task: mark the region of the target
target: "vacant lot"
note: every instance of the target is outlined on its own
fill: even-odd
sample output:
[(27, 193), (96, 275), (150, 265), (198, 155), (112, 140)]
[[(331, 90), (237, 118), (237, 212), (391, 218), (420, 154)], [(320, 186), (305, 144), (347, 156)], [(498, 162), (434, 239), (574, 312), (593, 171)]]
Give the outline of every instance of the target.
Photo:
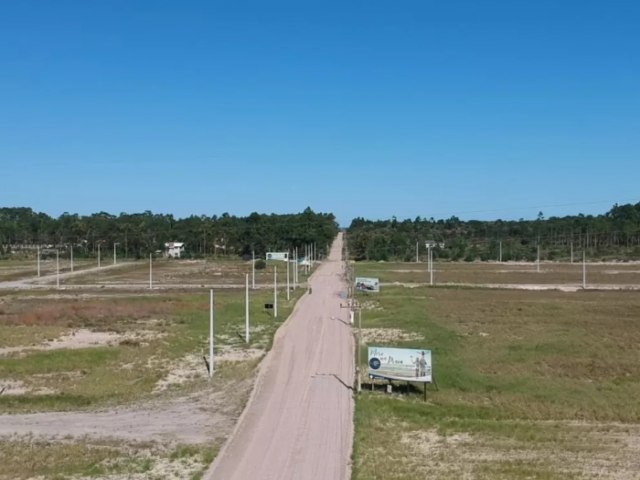
[[(239, 260), (218, 260), (214, 261), (194, 260), (154, 259), (151, 268), (151, 273), (153, 286), (160, 288), (164, 286), (173, 287), (197, 288), (211, 285), (222, 286), (232, 286), (245, 285), (245, 275), (249, 273), (249, 281), (252, 286), (252, 274), (251, 261), (247, 262)], [(94, 268), (75, 275), (62, 277), (60, 283), (62, 287), (84, 286), (113, 287), (122, 286), (126, 288), (137, 286), (145, 288), (149, 286), (150, 270), (149, 260), (124, 263), (114, 266), (106, 264), (100, 269)], [(274, 267), (277, 267), (278, 284), (285, 286), (287, 277), (286, 263), (280, 262), (269, 262), (266, 269), (256, 269), (255, 274), (256, 287), (261, 288), (273, 286)], [(55, 275), (43, 280), (50, 285), (55, 285), (56, 279)], [(301, 268), (299, 272), (299, 279), (303, 282), (306, 277)], [(290, 269), (290, 281), (293, 285), (293, 267)]]
[[(216, 333), (216, 360), (214, 380), (209, 381), (203, 356), (208, 350), (209, 290), (129, 293), (85, 289), (81, 294), (68, 291), (0, 292), (0, 414), (12, 414), (0, 418), (0, 479), (40, 478), (196, 478), (208, 464), (232, 428), (250, 392), (257, 364), (269, 347), (276, 329), (290, 312), (303, 289), (293, 292), (288, 302), (284, 288), (279, 293), (279, 317), (276, 321), (263, 304), (273, 302), (272, 290), (251, 291), (251, 336), (249, 344), (244, 341), (244, 289), (215, 291)], [(40, 419), (34, 415), (18, 416), (34, 412), (53, 412)]]
[[(542, 262), (538, 273), (536, 263), (514, 263), (434, 262), (434, 280), (435, 284), (520, 285), (529, 284), (582, 286), (582, 263), (560, 263)], [(354, 264), (356, 276), (378, 276), (383, 283), (429, 283), (430, 277), (426, 263), (393, 263), (359, 262)], [(640, 263), (587, 263), (586, 268), (586, 280), (588, 286), (601, 285), (640, 286)]]
[[(38, 269), (36, 260), (0, 260), (0, 282), (7, 281), (22, 280), (32, 278), (37, 278)], [(55, 256), (51, 257), (41, 258), (40, 267), (40, 273), (42, 276), (54, 274), (56, 273), (57, 264)], [(95, 260), (83, 259), (75, 259), (73, 266), (75, 271), (83, 270), (97, 266)], [(70, 259), (62, 257), (59, 260), (59, 269), (61, 273), (66, 273), (71, 271), (71, 266)]]
[[(381, 385), (372, 393), (367, 384), (357, 401), (354, 479), (463, 478), (546, 479), (587, 478), (636, 478), (640, 469), (640, 341), (640, 295), (631, 291), (588, 291), (575, 293), (451, 288), (420, 288), (384, 287), (381, 293), (360, 296), (365, 308), (362, 319), (367, 344), (432, 349), (434, 373), (440, 390), (430, 387), (427, 403), (422, 402), (421, 389), (397, 385), (393, 395), (384, 394)], [(366, 367), (366, 347), (360, 362)], [(370, 272), (384, 278), (385, 270)]]

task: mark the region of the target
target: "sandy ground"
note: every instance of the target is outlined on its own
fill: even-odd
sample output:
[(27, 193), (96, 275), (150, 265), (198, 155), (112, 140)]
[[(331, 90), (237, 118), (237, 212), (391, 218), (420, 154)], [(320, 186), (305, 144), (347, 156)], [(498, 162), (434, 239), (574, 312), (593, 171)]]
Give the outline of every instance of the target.
[[(567, 292), (575, 292), (585, 290), (640, 290), (640, 285), (620, 284), (587, 284), (586, 288), (582, 288), (582, 284), (509, 284), (487, 283), (469, 283), (447, 282), (440, 283), (434, 282), (434, 286), (443, 286), (473, 288), (505, 289), (524, 290), (535, 290), (539, 291), (546, 290), (555, 290)], [(400, 286), (408, 288), (415, 288), (426, 287), (430, 285), (429, 283), (394, 282), (386, 283), (380, 282), (380, 286)]]
[(49, 438), (82, 437), (87, 436), (93, 438), (115, 438), (133, 441), (156, 441), (186, 444), (201, 443), (224, 439), (232, 430), (236, 414), (230, 410), (235, 403), (226, 397), (246, 394), (251, 384), (250, 380), (227, 391), (200, 393), (191, 396), (135, 406), (93, 412), (49, 412), (29, 414), (0, 414), (0, 436), (26, 435), (45, 436)]
[(345, 290), (341, 257), (342, 239), (341, 234), (333, 245), (328, 261), (322, 264), (309, 281), (312, 291), (301, 299), (287, 322), (277, 333), (273, 347), (263, 362), (252, 396), (233, 434), (204, 478), (210, 480), (243, 480), (247, 479), (282, 480), (326, 479), (331, 480), (349, 479), (351, 472), (350, 459), (353, 436), (353, 423), (354, 343), (346, 309), (340, 308), (340, 293)]
[(137, 341), (143, 343), (155, 338), (163, 336), (161, 333), (152, 331), (143, 330), (139, 330), (133, 333), (123, 334), (112, 332), (95, 331), (87, 329), (76, 329), (70, 333), (53, 340), (44, 342), (37, 345), (9, 347), (0, 347), (0, 357), (13, 353), (23, 353), (28, 351), (41, 350), (74, 349), (78, 349), (116, 345), (120, 342), (128, 340), (133, 341)]

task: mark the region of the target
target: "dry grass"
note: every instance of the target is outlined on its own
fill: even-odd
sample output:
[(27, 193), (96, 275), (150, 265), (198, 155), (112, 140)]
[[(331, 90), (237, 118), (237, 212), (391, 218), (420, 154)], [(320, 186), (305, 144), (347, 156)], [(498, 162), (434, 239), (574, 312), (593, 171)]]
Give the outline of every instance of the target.
[[(464, 284), (509, 284), (582, 285), (582, 264), (542, 262), (538, 273), (534, 263), (515, 263), (441, 262), (434, 265), (434, 279), (437, 284), (453, 283)], [(354, 265), (357, 276), (378, 276), (383, 283), (426, 283), (430, 281), (426, 263), (385, 263), (359, 262)], [(587, 268), (587, 284), (614, 285), (640, 285), (640, 263), (588, 263)]]
[[(251, 273), (251, 262), (236, 260), (191, 260), (153, 259), (153, 282), (155, 286), (170, 285), (199, 286), (210, 285), (245, 285), (245, 275), (249, 274), (249, 281), (252, 282)], [(63, 285), (108, 285), (119, 284), (123, 285), (148, 284), (149, 280), (149, 260), (126, 263), (116, 268), (96, 270), (64, 279)], [(270, 262), (266, 269), (255, 271), (257, 285), (273, 285), (273, 266), (277, 267), (278, 273), (278, 282), (283, 286), (286, 282), (286, 263), (280, 262)], [(300, 279), (306, 278), (300, 270)]]
[(193, 478), (199, 478), (216, 454), (218, 446), (196, 445), (165, 445), (149, 442), (144, 443), (120, 442), (109, 440), (98, 441), (89, 439), (58, 441), (51, 441), (41, 437), (15, 437), (0, 444), (0, 480), (38, 479), (36, 480), (73, 478), (78, 480), (86, 478), (120, 480), (147, 480), (156, 479), (179, 480)]
[[(82, 409), (128, 402), (155, 395), (157, 383), (167, 378), (183, 359), (198, 358), (197, 362), (188, 363), (188, 367), (198, 371), (182, 375), (187, 381), (172, 382), (172, 391), (188, 391), (206, 369), (201, 355), (207, 350), (208, 326), (208, 292), (192, 293), (177, 292), (169, 295), (129, 296), (122, 297), (111, 295), (107, 297), (62, 295), (4, 296), (0, 316), (0, 349), (5, 348), (0, 360), (0, 382), (21, 382), (25, 391), (22, 395), (0, 395), (0, 412)], [(226, 290), (216, 293), (216, 354), (237, 358), (252, 365), (240, 380), (253, 374), (255, 356), (251, 352), (268, 350), (278, 325), (263, 308), (264, 303), (272, 301), (272, 292), (252, 291), (251, 322), (253, 331), (250, 344), (244, 344), (244, 292)], [(78, 348), (60, 348), (60, 338), (70, 339), (74, 332), (92, 333), (88, 330), (99, 332), (110, 341)], [(303, 290), (299, 289), (288, 303), (281, 295), (279, 305), (284, 319)], [(228, 363), (222, 362), (218, 373), (223, 376)], [(35, 393), (44, 391), (51, 393), (44, 395)], [(54, 350), (46, 345), (59, 347)]]
[(486, 289), (386, 287), (380, 294), (366, 296), (379, 306), (363, 312), (363, 326), (369, 329), (397, 329), (415, 334), (417, 338), (396, 337), (388, 340), (388, 346), (432, 348), (438, 391), (430, 388), (429, 401), (423, 404), (418, 388), (391, 396), (365, 390), (357, 401), (354, 479), (400, 479), (426, 476), (440, 478), (517, 478), (552, 479), (577, 478), (636, 478), (640, 467), (640, 404), (633, 399), (640, 398), (640, 295), (629, 291), (587, 291), (574, 293)]
[[(37, 279), (37, 262), (35, 258), (32, 260), (0, 260), (0, 282), (30, 279)], [(42, 258), (40, 264), (40, 272), (42, 276), (56, 274), (56, 262), (55, 258)], [(96, 266), (96, 262), (92, 260), (80, 259), (74, 260), (74, 271), (85, 270)], [(67, 258), (60, 258), (59, 268), (61, 273), (70, 272), (71, 268), (70, 260)]]

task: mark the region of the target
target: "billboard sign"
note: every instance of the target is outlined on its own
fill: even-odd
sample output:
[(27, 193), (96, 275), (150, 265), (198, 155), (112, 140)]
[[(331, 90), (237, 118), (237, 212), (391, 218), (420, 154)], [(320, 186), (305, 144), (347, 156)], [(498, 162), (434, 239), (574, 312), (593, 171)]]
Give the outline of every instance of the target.
[(288, 252), (267, 252), (266, 255), (266, 260), (287, 261), (288, 261)]
[(387, 347), (368, 347), (368, 374), (372, 377), (384, 378), (393, 380), (427, 382), (432, 382), (432, 367), (431, 350), (423, 349), (389, 348)]
[(374, 292), (379, 292), (379, 278), (361, 277), (355, 277), (355, 288), (357, 291)]

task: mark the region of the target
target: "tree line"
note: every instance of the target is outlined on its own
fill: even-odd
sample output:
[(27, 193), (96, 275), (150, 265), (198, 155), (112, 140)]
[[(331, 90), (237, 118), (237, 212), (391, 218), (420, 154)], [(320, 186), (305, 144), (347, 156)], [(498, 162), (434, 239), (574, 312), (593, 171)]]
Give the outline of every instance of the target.
[(591, 259), (611, 260), (640, 259), (640, 202), (636, 204), (615, 205), (606, 213), (598, 215), (578, 215), (545, 218), (541, 211), (535, 220), (525, 220), (463, 221), (454, 216), (439, 220), (417, 217), (413, 220), (399, 220), (394, 217), (388, 220), (374, 221), (358, 218), (353, 220), (347, 231), (350, 257), (356, 260), (384, 261), (389, 260), (410, 261), (416, 259), (416, 243), (426, 259), (426, 243), (432, 244), (435, 257), (441, 259), (473, 261), (477, 260), (532, 261), (540, 255), (541, 260), (558, 260), (581, 259), (583, 251)]
[(25, 207), (13, 208), (0, 208), (0, 252), (1, 256), (28, 254), (38, 246), (50, 249), (67, 249), (73, 246), (75, 256), (95, 256), (99, 245), (110, 249), (115, 244), (120, 254), (130, 258), (139, 258), (164, 249), (164, 242), (185, 242), (185, 256), (193, 258), (214, 255), (247, 256), (255, 251), (256, 256), (262, 256), (268, 251), (285, 251), (298, 248), (301, 253), (306, 244), (315, 244), (318, 255), (326, 255), (326, 250), (338, 233), (338, 225), (332, 213), (317, 213), (309, 208), (298, 214), (266, 214), (252, 213), (244, 218), (224, 213), (220, 216), (194, 215), (184, 218), (176, 218), (170, 214), (158, 214), (147, 211), (140, 213), (121, 213), (117, 216), (105, 212), (83, 215), (64, 213), (56, 218)]

